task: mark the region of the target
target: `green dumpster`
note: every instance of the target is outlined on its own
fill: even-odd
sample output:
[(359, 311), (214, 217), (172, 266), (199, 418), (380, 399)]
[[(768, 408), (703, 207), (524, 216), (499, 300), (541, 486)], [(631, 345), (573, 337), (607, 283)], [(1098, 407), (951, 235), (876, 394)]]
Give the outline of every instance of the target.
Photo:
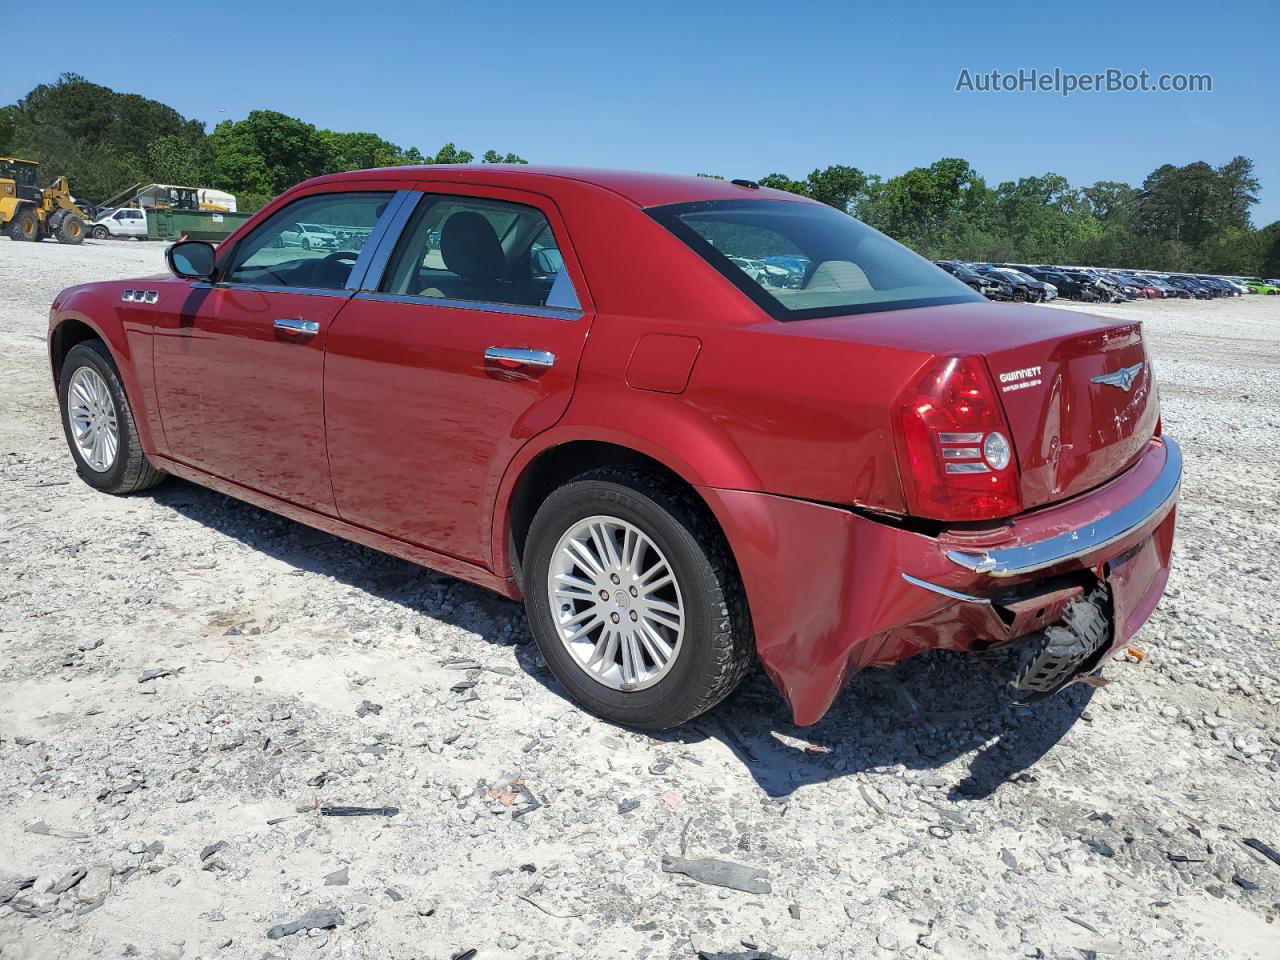
[(151, 208), (147, 210), (148, 238), (154, 240), (174, 240), (182, 238), (215, 242), (221, 241), (250, 217), (249, 213), (238, 213)]

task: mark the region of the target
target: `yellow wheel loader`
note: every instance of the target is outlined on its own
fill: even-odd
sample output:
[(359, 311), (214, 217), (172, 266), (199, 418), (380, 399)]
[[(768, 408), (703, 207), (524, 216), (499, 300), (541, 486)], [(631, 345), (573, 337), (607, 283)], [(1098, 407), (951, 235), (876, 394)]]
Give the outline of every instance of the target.
[(76, 204), (72, 197), (65, 177), (59, 177), (47, 189), (39, 186), (39, 167), (37, 163), (14, 158), (0, 157), (0, 231), (16, 241), (37, 241), (51, 236), (61, 243), (78, 244), (85, 239), (87, 213)]

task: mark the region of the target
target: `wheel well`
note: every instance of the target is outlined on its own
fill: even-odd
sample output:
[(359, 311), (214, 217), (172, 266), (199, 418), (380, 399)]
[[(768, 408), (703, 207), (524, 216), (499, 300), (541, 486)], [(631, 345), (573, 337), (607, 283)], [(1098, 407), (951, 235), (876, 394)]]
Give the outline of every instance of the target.
[(525, 468), (516, 485), (511, 498), (508, 515), (508, 549), (516, 579), (520, 580), (525, 544), (533, 518), (543, 501), (557, 488), (577, 475), (605, 466), (626, 466), (640, 468), (660, 475), (684, 488), (690, 498), (711, 513), (690, 484), (660, 461), (626, 447), (600, 441), (573, 441), (549, 449), (538, 456)]
[(59, 325), (53, 332), (50, 344), (50, 359), (55, 383), (59, 380), (63, 364), (68, 353), (76, 344), (95, 339), (101, 339), (98, 333), (86, 324), (74, 319), (68, 319)]

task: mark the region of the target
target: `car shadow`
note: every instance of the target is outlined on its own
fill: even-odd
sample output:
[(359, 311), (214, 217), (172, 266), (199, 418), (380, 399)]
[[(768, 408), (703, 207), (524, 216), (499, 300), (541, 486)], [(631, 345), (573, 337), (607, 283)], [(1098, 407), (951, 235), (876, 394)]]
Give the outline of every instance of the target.
[[(505, 646), (525, 644), (530, 638), (521, 605), (483, 588), (319, 530), (199, 485), (172, 476), (161, 486), (147, 493), (156, 503), (221, 534), (299, 570), (320, 574), (405, 609), (406, 619), (422, 614), (479, 635), (488, 642)], [(363, 629), (358, 621), (352, 624), (354, 630)]]
[[(932, 651), (885, 669), (867, 669), (852, 679), (825, 718), (806, 729), (788, 722), (789, 708), (761, 671), (756, 669), (738, 691), (716, 709), (672, 731), (650, 734), (658, 743), (695, 743), (709, 738), (723, 742), (767, 795), (783, 799), (802, 786), (839, 779), (858, 772), (901, 767), (927, 775), (972, 752), (966, 775), (954, 783), (935, 783), (955, 799), (980, 799), (1011, 781), (1035, 779), (1028, 771), (1082, 718), (1095, 688), (1081, 683), (1034, 705), (1014, 705), (999, 658), (989, 661), (947, 651)], [(475, 634), (490, 644), (514, 647), (517, 663), (528, 675), (559, 696), (568, 698), (535, 649), (521, 605), (477, 586), (320, 531), (214, 491), (174, 478), (150, 494), (158, 504), (298, 569), (321, 574), (403, 608), (408, 616), (427, 616)]]
[[(674, 742), (692, 742), (708, 736), (725, 743), (768, 796), (784, 798), (802, 786), (833, 780), (858, 772), (884, 772), (901, 767), (935, 779), (934, 785), (953, 799), (982, 799), (1009, 782), (1035, 782), (1031, 769), (1084, 715), (1095, 688), (1080, 683), (1036, 704), (1015, 704), (1000, 659), (993, 663), (950, 651), (931, 651), (885, 669), (867, 669), (853, 677), (824, 719), (806, 729), (787, 722), (788, 707), (760, 670), (721, 708), (662, 736)], [(971, 753), (964, 776), (942, 773), (940, 769)]]

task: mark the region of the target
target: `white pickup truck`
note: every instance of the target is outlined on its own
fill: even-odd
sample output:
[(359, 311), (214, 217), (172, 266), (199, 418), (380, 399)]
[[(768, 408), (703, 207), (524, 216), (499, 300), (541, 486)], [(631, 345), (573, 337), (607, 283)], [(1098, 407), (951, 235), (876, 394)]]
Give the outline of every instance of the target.
[(89, 228), (89, 234), (92, 238), (100, 240), (112, 238), (133, 238), (146, 239), (149, 234), (145, 210), (134, 208), (121, 208), (97, 218)]

